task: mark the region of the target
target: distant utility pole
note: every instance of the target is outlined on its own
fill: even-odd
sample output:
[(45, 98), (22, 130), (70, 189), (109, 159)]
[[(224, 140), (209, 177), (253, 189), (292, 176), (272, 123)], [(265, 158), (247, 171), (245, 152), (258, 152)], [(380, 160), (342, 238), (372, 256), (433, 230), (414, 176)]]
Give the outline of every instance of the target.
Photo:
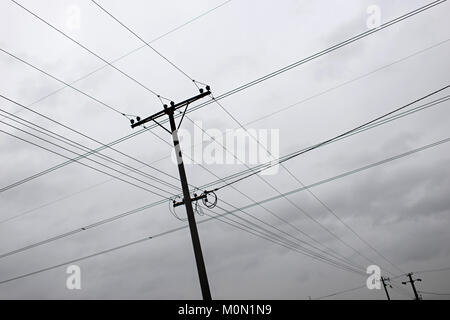
[(387, 297), (387, 300), (391, 300), (388, 292), (387, 287), (388, 286), (392, 288), (393, 287), (389, 284), (386, 283), (391, 281), (389, 280), (391, 279), (387, 278), (381, 277), (381, 280)]
[(407, 275), (409, 279), (409, 281), (402, 282), (402, 284), (406, 285), (407, 283), (411, 283), (411, 284), (415, 297), (416, 300), (420, 300), (420, 298), (416, 289), (414, 282), (418, 281), (419, 282), (423, 281), (420, 279), (413, 279), (412, 277), (413, 273), (408, 273)]
[[(184, 199), (190, 231), (196, 262), (202, 294), (204, 300), (212, 300), (204, 261), (196, 223), (186, 175), (177, 131), (183, 119), (189, 104), (207, 96), (211, 94), (209, 86), (206, 86), (206, 93), (203, 89), (199, 89), (200, 94), (176, 104), (171, 101), (170, 106), (164, 105), (164, 110), (158, 112), (142, 120), (138, 117), (136, 118), (137, 122), (131, 119), (131, 127), (134, 128), (145, 124), (150, 121), (154, 122), (170, 134), (172, 135), (177, 159), (179, 172)], [(170, 130), (167, 129), (155, 120), (165, 115), (169, 116)], [(185, 109), (177, 128), (175, 123), (174, 114), (175, 111), (184, 107)]]

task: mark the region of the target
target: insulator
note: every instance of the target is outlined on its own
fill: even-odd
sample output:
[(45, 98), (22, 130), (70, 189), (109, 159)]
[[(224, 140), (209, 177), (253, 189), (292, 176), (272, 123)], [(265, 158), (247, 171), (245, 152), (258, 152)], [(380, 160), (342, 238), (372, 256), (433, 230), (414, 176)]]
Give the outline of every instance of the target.
[[(211, 209), (215, 207), (217, 203), (217, 196), (214, 192), (210, 191), (212, 192), (205, 192), (205, 197), (201, 199), (204, 206), (210, 209)], [(209, 198), (208, 200), (208, 195), (212, 195), (212, 200), (211, 202)]]
[(142, 119), (138, 116), (137, 115), (136, 119), (138, 122)]

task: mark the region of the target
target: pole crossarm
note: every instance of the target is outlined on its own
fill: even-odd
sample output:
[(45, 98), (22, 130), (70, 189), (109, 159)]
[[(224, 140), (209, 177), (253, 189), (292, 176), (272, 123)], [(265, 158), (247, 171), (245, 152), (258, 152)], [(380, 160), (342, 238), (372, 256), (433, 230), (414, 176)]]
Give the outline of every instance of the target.
[(211, 94), (210, 87), (206, 85), (206, 91), (200, 88), (200, 94), (190, 98), (178, 103), (171, 102), (170, 108), (164, 104), (164, 109), (146, 118), (142, 119), (138, 116), (136, 123), (132, 118), (131, 123), (131, 128), (135, 128), (151, 121), (154, 121), (159, 118), (163, 116), (168, 114), (168, 112), (173, 112), (190, 104)]

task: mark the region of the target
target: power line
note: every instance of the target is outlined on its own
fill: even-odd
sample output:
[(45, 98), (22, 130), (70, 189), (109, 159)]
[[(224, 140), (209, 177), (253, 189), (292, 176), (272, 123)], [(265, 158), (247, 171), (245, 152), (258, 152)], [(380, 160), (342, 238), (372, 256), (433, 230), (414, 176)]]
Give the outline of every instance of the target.
[(14, 0), (13, 2), (15, 2)]
[[(248, 199), (259, 206), (264, 210), (281, 221), (285, 223), (303, 235), (307, 236), (310, 239), (337, 255), (343, 260), (350, 261), (349, 259), (344, 257), (329, 247), (321, 243), (299, 228), (261, 204), (258, 204), (255, 200), (233, 186), (231, 187), (238, 192), (243, 195)], [(230, 151), (222, 144), (215, 139), (212, 140), (221, 146), (224, 150), (232, 155), (235, 159), (239, 161), (243, 164), (249, 169), (251, 168), (249, 166)], [(304, 214), (311, 219), (316, 220), (302, 208), (296, 204), (291, 201), (290, 199), (286, 198), (296, 209), (300, 211)], [(196, 126), (204, 133), (212, 138), (204, 129), (200, 127), (193, 121), (189, 117), (185, 117), (189, 120)], [(335, 235), (338, 239), (348, 246), (353, 250), (358, 253), (364, 257), (364, 255), (348, 244), (336, 235)], [(281, 195), (281, 193), (271, 184), (264, 179), (262, 180)], [(218, 177), (218, 176), (200, 164), (200, 166), (215, 176)], [(329, 230), (318, 221), (316, 222), (323, 227), (327, 230)], [(220, 178), (218, 179), (222, 182), (225, 182)]]
[[(206, 93), (201, 92), (198, 96), (188, 99), (181, 103), (176, 104), (171, 102), (171, 108), (165, 107), (165, 112), (159, 112), (142, 120), (137, 120), (137, 123), (132, 122), (131, 127), (133, 128), (144, 124), (155, 119), (158, 119), (166, 113), (169, 117), (171, 131), (166, 130), (173, 135), (174, 146), (178, 156), (178, 166), (183, 186), (184, 203), (186, 207), (192, 238), (197, 265), (203, 295), (204, 299), (210, 299), (211, 297), (204, 263), (201, 251), (195, 220), (193, 216), (194, 214), (192, 206), (192, 200), (188, 188), (187, 181), (179, 147), (179, 141), (176, 133), (177, 129), (174, 119), (174, 113), (176, 109), (187, 107), (188, 101), (199, 99), (210, 94), (208, 86)], [(323, 260), (330, 261), (336, 264), (336, 262), (303, 247), (302, 246), (302, 251), (306, 251), (311, 254)], [(281, 232), (284, 232), (280, 229), (269, 225), (271, 227)], [(252, 216), (254, 218), (263, 223), (263, 221)], [(247, 219), (246, 222), (251, 223)], [(297, 238), (297, 240), (302, 241)]]
[[(303, 188), (298, 188), (282, 194), (287, 196), (302, 191), (306, 188), (310, 188), (325, 184), (342, 178), (348, 176), (394, 161), (410, 155), (430, 149), (444, 144), (450, 142), (450, 137), (449, 137), (412, 150), (397, 155), (353, 170), (325, 179), (316, 182), (308, 185)], [(88, 226), (78, 228), (67, 233), (72, 234), (75, 230), (79, 229), (82, 231), (102, 225), (145, 210), (165, 203), (168, 199), (164, 199), (159, 201), (114, 216), (106, 219), (100, 220)], [(257, 205), (257, 203), (251, 203), (253, 204), (246, 205), (232, 211), (228, 211), (228, 214), (248, 209)], [(261, 204), (273, 201), (282, 197), (279, 195), (271, 197), (258, 201)], [(54, 237), (57, 238), (62, 238), (62, 234)], [(6, 255), (10, 255), (7, 252)], [(6, 254), (2, 254), (1, 257)], [(22, 251), (22, 249), (17, 249)]]
[(391, 62), (380, 67), (363, 74), (322, 91), (303, 99), (290, 104), (284, 107), (278, 109), (260, 117), (252, 120), (246, 123), (246, 126), (263, 120), (275, 115), (283, 112), (319, 97), (323, 95), (365, 78), (374, 74), (378, 72), (386, 69), (397, 64), (405, 61), (431, 50), (448, 43), (450, 39), (446, 39), (423, 49), (417, 51), (397, 60)]
[[(246, 229), (257, 231), (251, 227), (248, 227), (248, 224), (252, 225), (263, 230), (263, 231), (268, 232), (270, 236), (274, 235), (276, 239), (281, 238), (283, 243), (290, 248), (295, 248), (294, 251), (298, 252), (311, 258), (317, 260), (324, 262), (338, 268), (360, 275), (366, 275), (358, 268), (353, 266), (351, 267), (335, 261), (332, 259), (328, 258), (322, 254), (318, 254), (310, 250), (296, 244), (292, 244), (292, 242), (284, 237), (273, 233), (264, 228), (253, 223), (246, 219), (234, 214), (223, 208), (216, 206), (224, 212), (224, 214), (220, 215), (209, 209), (207, 210), (216, 214), (216, 217), (210, 216), (211, 217), (216, 218), (220, 220), (225, 219), (242, 226)], [(247, 224), (243, 224), (227, 217), (228, 213), (229, 214), (246, 222)]]
[(154, 95), (158, 98), (161, 98), (170, 101), (170, 99), (160, 95), (143, 84), (123, 71), (106, 60), (99, 55), (82, 44), (59, 29), (30, 10), (25, 7), (14, 0), (9, 0), (36, 18), (63, 36), (76, 44), (80, 47), (111, 67), (123, 75)]
[[(209, 14), (231, 2), (233, 0), (227, 0), (216, 6), (206, 11), (199, 15), (194, 17), (183, 23), (158, 36), (152, 39), (149, 43), (153, 43), (175, 32), (192, 23)], [(105, 64), (80, 77), (69, 83), (72, 85), (80, 81), (85, 79), (109, 66), (109, 64)], [(111, 65), (146, 47), (145, 45), (138, 47), (115, 59), (110, 61)], [(63, 87), (51, 92), (28, 105), (30, 107), (50, 97), (66, 88), (64, 85)], [(18, 109), (15, 113), (19, 111), (23, 109)]]
[[(286, 220), (282, 218), (278, 215), (253, 199), (246, 194), (236, 188), (233, 188), (238, 192), (244, 196), (248, 199), (254, 204), (259, 206), (281, 221), (288, 224), (300, 233), (313, 241), (332, 253), (327, 252), (283, 230), (251, 214), (246, 211), (231, 204), (223, 200), (221, 201), (230, 206), (236, 211), (231, 212), (227, 210), (228, 214), (230, 214), (240, 219), (244, 219), (243, 218), (234, 214), (234, 212), (241, 212), (246, 215), (271, 228), (291, 238), (300, 243), (305, 244), (323, 253), (341, 261), (352, 266), (353, 268), (358, 269), (362, 268), (351, 261), (338, 253), (319, 241), (314, 238), (299, 228), (293, 225)], [(210, 173), (217, 177), (214, 173), (209, 170), (206, 170)], [(226, 209), (220, 208), (224, 211)], [(244, 221), (249, 222), (245, 219)]]
[[(143, 190), (159, 196), (165, 198), (165, 196), (156, 192), (146, 188), (124, 179), (97, 168), (84, 163), (79, 161), (75, 161), (81, 165), (107, 175), (121, 181)], [(40, 148), (49, 152), (60, 156), (67, 159), (71, 158), (67, 156), (48, 148), (26, 139), (20, 137), (11, 133), (7, 132), (1, 129), (0, 132), (12, 137)], [(4, 122), (2, 123), (21, 131), (25, 132), (25, 131)], [(112, 170), (121, 173), (119, 174), (128, 175), (124, 173), (117, 170)], [(5, 191), (5, 188), (0, 189), (0, 193)], [(33, 134), (27, 133), (37, 138), (39, 138)], [(38, 139), (46, 140), (42, 138)], [(135, 177), (132, 178), (136, 179)], [(52, 144), (55, 145), (57, 144)], [(77, 152), (72, 152), (75, 153)]]
[[(282, 197), (295, 208), (301, 212), (306, 216), (317, 224), (328, 233), (334, 237), (340, 242), (368, 261), (374, 263), (373, 261), (354, 247), (349, 244), (336, 234), (317, 220), (312, 217), (312, 216), (286, 196)], [(240, 127), (246, 132), (249, 133), (245, 126), (224, 107), (220, 102), (216, 101), (222, 110)], [(329, 211), (335, 216), (343, 223), (341, 219), (322, 201), (310, 190), (308, 189), (306, 190), (317, 200)], [(257, 177), (274, 190), (281, 195), (283, 194), (269, 182), (261, 176), (257, 174)], [(295, 181), (303, 186), (305, 185), (282, 164), (281, 163), (282, 168), (284, 168)], [(248, 135), (268, 152), (270, 156), (273, 156), (267, 148), (255, 137), (251, 134)], [(216, 139), (212, 140), (219, 144)], [(222, 144), (222, 146), (226, 151), (226, 149)], [(244, 165), (249, 168), (247, 164)]]
[(323, 299), (328, 298), (342, 294), (352, 292), (358, 290), (359, 290), (366, 287), (366, 285), (362, 285), (362, 286), (355, 287), (353, 288), (347, 289), (330, 294), (318, 297), (313, 300), (319, 300)]
[(428, 273), (439, 272), (450, 271), (450, 267), (446, 267), (446, 268), (435, 269), (431, 269), (418, 271), (412, 272), (416, 274)]
[[(186, 229), (187, 225), (175, 228), (150, 236), (149, 236), (117, 246), (78, 258), (67, 261), (31, 272), (27, 273), (0, 281), (0, 285), (35, 275), (58, 268), (67, 265), (86, 260), (112, 252), (116, 251), (148, 241), (159, 237), (177, 232)], [(218, 219), (215, 217), (211, 217), (198, 221), (199, 225), (200, 224), (213, 220)]]
[[(188, 75), (176, 65), (168, 59), (153, 47), (150, 45), (141, 37), (113, 15), (95, 1), (91, 0), (91, 1), (112, 18), (121, 25), (138, 39), (149, 47), (160, 56), (168, 62), (179, 71), (183, 74), (190, 80), (195, 81), (193, 78)], [(188, 116), (187, 118), (192, 122), (195, 124)], [(278, 217), (277, 215), (274, 216)]]
[[(61, 149), (72, 153), (76, 155), (81, 155), (74, 151), (62, 146), (43, 138), (29, 132), (23, 129), (21, 129), (13, 125), (7, 123), (3, 121), (0, 121), (2, 123), (17, 130), (25, 133), (49, 144), (57, 147)], [(90, 158), (85, 158), (88, 160), (111, 170), (138, 181), (154, 188), (158, 190), (167, 193), (171, 193), (166, 190), (161, 189), (161, 188), (125, 173)], [(71, 158), (58, 153), (52, 152), (59, 155), (67, 159)], [(0, 193), (6, 191), (7, 189), (4, 188), (0, 189)], [(30, 142), (29, 140), (20, 139), (20, 140)], [(83, 165), (85, 164), (78, 161), (78, 163)], [(39, 132), (42, 133), (40, 130), (34, 129)], [(121, 179), (122, 182), (126, 180)], [(98, 171), (104, 173), (104, 171)], [(161, 196), (160, 194), (154, 193), (156, 194)], [(88, 166), (92, 169), (93, 167)], [(39, 146), (41, 145), (33, 144)], [(48, 150), (50, 149), (42, 148)], [(97, 171), (99, 170), (93, 169)]]
[[(47, 136), (82, 151), (90, 151), (91, 149), (77, 142), (31, 122), (24, 119), (6, 111), (0, 108), (0, 111), (8, 115), (3, 115), (3, 117), (9, 120)], [(174, 185), (163, 180), (155, 177), (142, 171), (138, 168), (125, 164), (117, 160), (105, 155), (99, 154), (95, 154), (95, 156), (107, 161), (138, 174), (151, 180), (154, 180), (164, 185), (172, 188), (178, 191), (180, 189)], [(85, 159), (92, 161), (105, 167), (110, 169), (112, 168), (108, 166), (88, 158)], [(9, 125), (1, 120), (0, 122), (6, 125)], [(70, 152), (74, 152), (71, 149)], [(74, 154), (81, 155), (76, 153)], [(159, 187), (154, 186), (155, 188)], [(66, 151), (68, 150), (64, 148)], [(56, 146), (60, 147), (59, 145)], [(138, 179), (137, 180), (142, 181)]]
[[(119, 113), (125, 116), (125, 114), (120, 112), (117, 108), (113, 107), (110, 105), (77, 88), (58, 78), (44, 70), (17, 56), (1, 48), (0, 47), (0, 51), (36, 70), (74, 90), (92, 100), (96, 102), (109, 109)], [(99, 144), (104, 145), (103, 143), (85, 134), (66, 125), (61, 122), (54, 119), (24, 105), (5, 96), (0, 94), (0, 97), (24, 109), (42, 117), (64, 128), (77, 134), (94, 142)], [(158, 172), (163, 173), (162, 171), (154, 167), (147, 165), (141, 161), (118, 150), (110, 147), (107, 147), (110, 149), (121, 155), (125, 156), (133, 160), (141, 163)], [(163, 174), (170, 177), (176, 180), (176, 178), (166, 173)]]
[[(321, 185), (361, 172), (396, 160), (409, 156), (413, 154), (421, 152), (450, 142), (450, 137), (411, 150), (370, 164), (340, 174), (326, 179), (321, 180), (303, 187), (282, 193), (286, 196), (294, 194), (303, 191), (308, 188), (312, 188)], [(282, 196), (279, 195), (271, 197), (262, 200), (258, 203), (263, 203), (270, 202), (274, 200), (278, 199)], [(254, 206), (254, 204), (250, 204), (241, 208), (246, 209)]]
[[(259, 118), (257, 118), (246, 123), (245, 126), (253, 123), (267, 118), (277, 113), (282, 112), (294, 106), (298, 105), (315, 98), (353, 82), (379, 71), (415, 56), (437, 47), (450, 41), (450, 39), (447, 39), (432, 46), (421, 50), (395, 61), (381, 67), (363, 75), (357, 77), (321, 92), (283, 108)], [(414, 113), (441, 103), (447, 101), (449, 96), (446, 96), (444, 100), (439, 99), (421, 106), (412, 109), (412, 110), (400, 113), (398, 116), (392, 117), (387, 121), (379, 122), (364, 129), (360, 130), (355, 133), (359, 133), (373, 128), (386, 123)], [(170, 157), (169, 155), (162, 159), (166, 159)], [(338, 141), (347, 137), (342, 138), (335, 141)], [(353, 134), (346, 136), (349, 137), (353, 135)]]
[[(227, 92), (216, 97), (216, 100), (220, 100), (234, 94), (260, 83), (280, 74), (290, 70), (315, 59), (345, 46), (391, 26), (416, 15), (422, 12), (430, 9), (435, 6), (445, 2), (448, 0), (438, 0), (398, 17), (383, 24), (380, 27), (366, 31), (321, 51), (306, 58), (302, 59), (259, 78)], [(211, 103), (212, 102), (205, 102), (191, 109), (192, 112)]]
[[(220, 100), (234, 94), (251, 87), (276, 75), (280, 74), (315, 58), (317, 54), (316, 54), (309, 57), (282, 68), (255, 80), (249, 82), (239, 87), (235, 88), (215, 97), (215, 100)], [(94, 153), (98, 152), (134, 137), (156, 127), (157, 125), (155, 124), (148, 127), (132, 133), (95, 149), (91, 152), (82, 156), (86, 157)], [(386, 27), (399, 22), (423, 11), (432, 8), (429, 6), (439, 5), (447, 0), (442, 1), (436, 1), (424, 7), (419, 8), (404, 15), (388, 22), (383, 26)], [(185, 112), (188, 113), (195, 111), (208, 105), (215, 102), (211, 100), (193, 107)], [(45, 170), (50, 172), (71, 163), (70, 161)], [(363, 33), (359, 35), (349, 39), (340, 44), (349, 42), (352, 39), (365, 35), (367, 33)], [(338, 44), (322, 51), (325, 52), (340, 45)], [(370, 31), (373, 33), (379, 31), (381, 27)], [(165, 123), (164, 119), (161, 123)]]
[[(450, 100), (450, 95), (445, 96), (445, 97), (437, 99), (428, 103), (424, 104), (390, 117), (385, 118), (381, 121), (377, 121), (369, 126), (363, 128), (348, 135), (332, 141), (329, 143), (331, 144), (358, 134), (372, 129), (399, 119), (408, 116), (417, 112), (422, 111)], [(277, 161), (280, 161), (292, 155), (303, 151), (308, 149), (310, 147), (307, 147), (279, 158), (273, 163), (265, 163), (261, 165), (254, 166), (251, 170), (244, 170), (221, 179), (210, 183), (203, 186), (203, 188), (209, 188), (223, 181), (232, 179), (241, 176), (250, 172), (254, 172), (259, 170), (262, 171), (270, 167), (271, 164), (277, 164)]]
[[(171, 178), (176, 179), (173, 175), (168, 174), (163, 171), (140, 160), (116, 149), (111, 147), (111, 145), (106, 145), (99, 141), (70, 127), (43, 114), (39, 112), (33, 110), (20, 103), (5, 96), (0, 94), (0, 97), (12, 103), (28, 110), (46, 119), (63, 127), (84, 137), (103, 146), (94, 150), (89, 148), (85, 147), (89, 152), (82, 154), (75, 158), (67, 158), (67, 161), (23, 179), (0, 189), (0, 193), (15, 187), (58, 169), (63, 167), (68, 164), (72, 163), (87, 157), (92, 154), (96, 154), (100, 151), (107, 148), (112, 150), (119, 154), (131, 159), (146, 166)], [(148, 175), (162, 184), (168, 184), (165, 182), (158, 177)], [(142, 171), (134, 168), (135, 172), (136, 170), (145, 175), (147, 174)], [(123, 165), (127, 166), (129, 168), (133, 168), (121, 162), (119, 162)], [(103, 156), (112, 159), (111, 157), (102, 155)], [(113, 159), (113, 161), (118, 162), (118, 161)]]
[[(308, 234), (285, 219), (281, 217), (261, 204), (258, 204), (253, 198), (249, 196), (245, 193), (238, 189), (232, 186), (233, 189), (248, 199), (256, 205), (260, 206), (264, 210), (281, 221), (287, 224), (300, 233), (313, 241), (328, 250), (335, 254), (329, 254), (341, 260), (351, 264), (353, 263), (349, 259), (344, 257), (332, 249), (320, 242), (315, 239)], [(278, 228), (271, 225), (252, 215), (247, 212), (240, 210), (236, 207), (225, 202), (227, 204), (258, 221), (263, 223), (268, 226), (273, 228), (282, 233), (300, 242), (307, 243)], [(222, 183), (224, 181), (213, 172), (206, 167), (201, 164), (199, 164), (200, 167), (212, 175), (219, 179)], [(240, 159), (239, 159), (225, 147), (226, 146), (221, 145), (226, 151), (233, 155), (233, 157), (242, 162)], [(196, 126), (199, 127), (195, 122), (188, 117), (185, 117), (189, 120)], [(162, 141), (170, 146), (170, 144), (164, 140)], [(194, 160), (188, 155), (186, 155), (192, 161)], [(204, 130), (200, 127), (201, 130), (206, 134), (207, 134)], [(319, 250), (317, 247), (311, 246)], [(356, 267), (361, 268), (360, 265)], [(299, 206), (298, 209), (302, 210)], [(310, 246), (312, 244), (307, 244)], [(204, 188), (204, 186), (201, 187)]]
[[(374, 163), (368, 165), (339, 175), (334, 177), (319, 181), (304, 188), (299, 188), (289, 192), (284, 195), (289, 195), (298, 192), (302, 191), (306, 188), (310, 188), (326, 183), (342, 178), (346, 176), (354, 174), (383, 164), (402, 158), (410, 155), (414, 153), (423, 151), (427, 149), (432, 148), (437, 146), (449, 142), (450, 138), (449, 138), (412, 150), (399, 155), (389, 158), (385, 159), (381, 161)], [(275, 200), (279, 198), (279, 196), (277, 196), (258, 202), (263, 203)], [(254, 206), (250, 205), (241, 209), (245, 209)], [(98, 223), (103, 224), (103, 220)], [(203, 189), (206, 186), (202, 186)], [(111, 220), (114, 221), (115, 219)]]
[(36, 243), (31, 244), (26, 246), (0, 255), (0, 259), (8, 256), (22, 252), (46, 244), (53, 242), (57, 240), (62, 239), (87, 230), (116, 220), (144, 210), (154, 206), (161, 203), (161, 202), (141, 208), (135, 209), (115, 217), (106, 219), (80, 228), (75, 229), (65, 233), (58, 235)]
[(97, 2), (95, 0), (91, 0), (92, 4), (93, 3), (105, 13), (118, 23), (142, 42), (152, 50), (158, 55), (166, 61), (191, 81), (195, 82), (195, 80), (191, 77), (184, 71), (161, 53), (161, 52), (157, 50), (135, 32), (112, 14)]
[[(278, 232), (280, 232), (295, 240), (308, 245), (313, 248), (340, 260), (357, 268), (361, 268), (360, 266), (356, 265), (351, 261), (347, 258), (341, 255), (329, 247), (314, 238), (304, 231), (278, 215), (271, 210), (261, 204), (258, 204), (253, 198), (249, 196), (245, 193), (233, 186), (232, 187), (233, 189), (248, 199), (254, 204), (260, 206), (264, 210), (281, 221), (289, 225), (294, 229), (311, 240), (324, 248), (333, 253), (329, 253), (309, 243), (302, 240), (279, 228), (274, 226), (251, 214), (223, 200), (221, 201), (226, 204), (261, 223), (274, 229)], [(206, 167), (200, 164), (200, 167), (215, 177), (220, 179), (217, 175)], [(237, 217), (242, 219), (240, 216), (236, 216)]]
[[(446, 97), (432, 101), (432, 102), (419, 106), (407, 111), (402, 112), (398, 115), (388, 118), (369, 127), (368, 127), (361, 131), (356, 132), (349, 136), (348, 137), (361, 132), (372, 129), (376, 127), (398, 119), (404, 117), (431, 107), (446, 101), (448, 101), (450, 96), (446, 96)], [(55, 200), (34, 208), (25, 211), (10, 218), (0, 221), (0, 224), (16, 218), (33, 211), (52, 204), (63, 200), (73, 195), (72, 194), (56, 200)], [(75, 194), (89, 190), (97, 186), (96, 185), (80, 191)], [(166, 159), (168, 157), (163, 157), (152, 162), (151, 164), (158, 162), (158, 161)], [(205, 185), (201, 188), (206, 188), (215, 184), (212, 184)], [(101, 183), (103, 183), (114, 180), (114, 178), (110, 179)], [(229, 178), (222, 178), (222, 180), (218, 180), (218, 182), (224, 181), (224, 180)], [(160, 139), (164, 142), (167, 143), (164, 139)], [(145, 166), (141, 166), (140, 169)], [(415, 273), (421, 273), (416, 271)], [(343, 139), (347, 137), (341, 138)]]
[(396, 292), (404, 297), (405, 297), (410, 300), (413, 300), (413, 298), (407, 290), (402, 286), (398, 286), (396, 285), (400, 283), (397, 283), (395, 279), (390, 279), (391, 281), (392, 289)]
[[(32, 64), (12, 53), (0, 47), (0, 51), (9, 56), (32, 68), (61, 83), (65, 85), (65, 87), (69, 87), (74, 90), (83, 95), (91, 99), (105, 107), (123, 116), (126, 114), (120, 111), (116, 108), (99, 100), (91, 95), (82, 91), (68, 83), (54, 76), (42, 69)], [(26, 109), (29, 110), (31, 109)]]
[[(145, 237), (135, 241), (130, 242), (105, 250), (85, 256), (48, 267), (32, 272), (4, 280), (0, 281), (0, 284), (4, 284), (10, 282), (24, 278), (41, 273), (64, 266), (65, 265), (89, 259), (98, 256), (111, 252), (115, 251), (147, 241), (153, 239), (179, 231), (188, 227), (186, 225), (184, 226), (172, 229), (150, 236)], [(262, 237), (270, 241), (283, 246), (289, 249), (293, 249), (282, 242), (281, 243), (276, 240), (275, 241), (266, 235)], [(87, 230), (90, 227), (83, 227), (76, 231), (72, 231), (66, 234), (68, 235), (72, 235), (79, 232)], [(218, 219), (217, 217), (211, 217), (200, 221), (199, 220), (198, 224)], [(56, 238), (60, 239), (64, 236), (59, 236)], [(222, 218), (225, 214), (221, 215), (217, 215)], [(251, 233), (261, 237), (261, 235), (256, 234), (251, 232)], [(50, 239), (44, 242), (49, 243)], [(360, 275), (362, 273), (356, 272)], [(147, 205), (147, 210), (149, 207)], [(247, 228), (249, 226), (244, 226)], [(245, 231), (244, 229), (240, 228), (241, 229)]]
[[(428, 98), (449, 88), (450, 84), (445, 86), (404, 105), (384, 114), (362, 124), (357, 126), (334, 137), (323, 141), (300, 151), (296, 152), (273, 163), (268, 163), (264, 168), (264, 170), (278, 164), (280, 164), (294, 158), (328, 144), (349, 135), (375, 123), (410, 106)], [(237, 179), (222, 186), (215, 190), (219, 190), (246, 179), (260, 173), (263, 169), (253, 171), (247, 175)]]
[(308, 188), (310, 187), (309, 185)]
[[(103, 11), (117, 22), (138, 39), (145, 44), (160, 56), (168, 62), (179, 71), (184, 74), (187, 78), (195, 82), (194, 80), (176, 65), (169, 60), (163, 55), (153, 47), (146, 42), (146, 41), (130, 28), (118, 19), (112, 14), (94, 0), (90, 0)], [(215, 100), (216, 103), (236, 122), (242, 127), (243, 127), (238, 120), (225, 109), (219, 102)], [(276, 217), (283, 220), (286, 223), (298, 230), (298, 229), (287, 221), (283, 219), (266, 208), (262, 207), (267, 211)], [(276, 188), (261, 177), (262, 180), (274, 189), (280, 193)], [(295, 207), (303, 212), (304, 210), (300, 208), (291, 201), (286, 198), (289, 202), (293, 204)], [(354, 248), (350, 246), (354, 251), (363, 256), (365, 256)], [(188, 116), (186, 116), (191, 122), (195, 124)], [(222, 144), (221, 146), (228, 152), (229, 152)], [(206, 133), (202, 128), (199, 129)], [(343, 242), (348, 246), (348, 243)], [(214, 142), (218, 143), (215, 139)], [(339, 237), (337, 238), (342, 241)], [(308, 214), (305, 215), (309, 216)]]
[(450, 293), (445, 293), (429, 292), (420, 290), (419, 293), (424, 294), (430, 295), (443, 296), (450, 296)]

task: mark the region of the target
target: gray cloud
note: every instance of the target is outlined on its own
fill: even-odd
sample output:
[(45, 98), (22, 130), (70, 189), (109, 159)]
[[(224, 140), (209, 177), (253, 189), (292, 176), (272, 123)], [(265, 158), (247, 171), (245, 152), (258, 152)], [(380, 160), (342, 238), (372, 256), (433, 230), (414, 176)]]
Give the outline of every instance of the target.
[[(374, 3), (380, 6), (385, 21), (421, 6), (426, 1), (287, 1), (282, 3), (234, 0), (223, 7), (154, 43), (155, 47), (199, 80), (210, 84), (217, 95), (366, 30), (367, 6)], [(440, 268), (449, 265), (449, 147), (444, 145), (316, 188), (312, 190), (346, 222), (382, 253), (406, 271)], [(185, 230), (80, 262), (83, 290), (68, 291), (65, 286), (67, 275), (63, 267), (0, 285), (0, 298), (85, 299), (198, 299), (200, 293), (189, 233)], [(365, 284), (365, 278), (340, 270), (216, 221), (198, 225), (214, 298), (306, 299)], [(281, 137), (280, 154), (286, 154), (341, 132), (441, 87), (447, 83), (449, 48), (446, 44), (253, 124), (257, 128), (279, 128)], [(0, 221), (63, 197), (62, 200), (0, 225), (0, 254), (89, 224), (161, 199), (120, 182), (77, 164), (71, 165), (0, 194)], [(381, 32), (221, 101), (228, 110), (244, 123), (366, 73), (446, 39), (448, 4), (444, 4)], [(287, 162), (286, 166), (306, 184), (448, 137), (449, 102), (328, 146)], [(0, 259), (0, 280), (93, 253), (183, 225), (169, 213), (167, 203), (140, 213), (16, 255)], [(0, 46), (67, 82), (71, 81), (101, 66), (101, 62), (6, 0), (0, 6)], [(74, 1), (28, 1), (20, 2), (64, 30), (106, 59), (114, 59), (138, 47), (140, 43), (88, 1), (75, 1), (82, 13), (80, 30), (66, 30), (66, 9)], [(109, 142), (131, 133), (128, 120), (67, 88), (33, 106), (36, 110), (104, 142)], [(151, 3), (103, 3), (106, 7), (146, 39), (152, 39), (219, 3), (201, 0), (187, 5), (183, 1)], [(109, 67), (79, 82), (76, 87), (126, 112), (143, 116), (159, 110), (160, 104), (157, 98)], [(177, 101), (194, 94), (196, 89), (172, 67), (147, 48), (138, 51), (118, 62), (118, 66), (152, 89)], [(0, 140), (1, 188), (65, 160), (2, 134)], [(0, 53), (0, 93), (27, 105), (61, 87), (59, 83)], [(353, 235), (305, 191), (288, 197), (351, 245), (381, 265), (383, 271), (396, 271)], [(335, 251), (364, 266), (368, 263), (324, 231), (281, 198), (265, 206)], [(171, 149), (155, 136), (146, 133), (118, 145), (118, 149), (146, 162), (151, 162), (169, 155)], [(229, 129), (237, 126), (216, 105), (212, 104), (190, 115), (193, 120), (202, 120), (205, 128)], [(98, 145), (27, 111), (21, 111), (18, 115), (93, 148)], [(235, 185), (257, 201), (275, 195), (273, 190), (255, 177)], [(445, 272), (423, 275), (423, 287), (430, 291), (448, 291), (450, 284)], [(255, 206), (247, 212), (293, 235), (307, 239), (260, 208)], [(300, 185), (282, 169), (279, 174), (266, 178), (280, 190), (286, 192)], [(236, 206), (246, 206), (250, 201), (231, 188), (218, 192), (220, 206), (226, 201)], [(200, 185), (217, 179), (197, 166), (186, 166), (191, 184)], [(383, 292), (361, 289), (335, 298), (384, 299)], [(246, 169), (242, 164), (209, 167), (221, 177)], [(169, 159), (153, 164), (160, 169), (177, 177), (176, 168)], [(142, 168), (146, 172), (179, 186), (178, 182), (148, 168)], [(137, 167), (141, 165), (110, 151), (104, 153)], [(21, 108), (2, 100), (0, 108), (12, 112)], [(158, 128), (153, 131), (169, 142), (171, 138)], [(0, 124), (1, 129), (25, 137), (22, 133)], [(182, 127), (193, 130), (190, 122), (185, 120)], [(393, 292), (394, 299), (403, 297)]]

